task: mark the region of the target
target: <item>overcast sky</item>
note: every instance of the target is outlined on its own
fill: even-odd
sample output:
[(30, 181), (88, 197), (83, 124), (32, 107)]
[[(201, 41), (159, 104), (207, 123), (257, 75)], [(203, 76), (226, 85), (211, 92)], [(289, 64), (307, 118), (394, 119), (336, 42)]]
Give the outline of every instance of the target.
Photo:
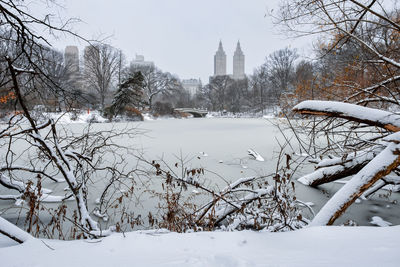
[[(265, 56), (274, 51), (289, 45), (297, 48), (301, 51), (311, 46), (306, 40), (294, 40), (278, 34), (279, 30), (273, 27), (270, 17), (266, 16), (267, 11), (275, 8), (279, 0), (112, 0), (61, 0), (60, 3), (64, 6), (63, 15), (82, 19), (81, 23), (75, 24), (74, 29), (84, 36), (90, 38), (95, 38), (111, 36), (108, 40), (112, 45), (123, 50), (129, 60), (133, 59), (136, 54), (144, 55), (146, 60), (154, 61), (156, 65), (163, 70), (176, 74), (181, 78), (200, 78), (206, 83), (209, 76), (213, 74), (213, 57), (218, 47), (218, 43), (221, 39), (227, 56), (227, 72), (232, 74), (232, 57), (238, 40), (240, 40), (246, 59), (245, 65), (247, 74), (252, 73), (253, 69), (263, 63)], [(84, 44), (71, 39), (57, 41), (55, 45), (60, 51), (66, 45), (74, 44), (82, 47)]]

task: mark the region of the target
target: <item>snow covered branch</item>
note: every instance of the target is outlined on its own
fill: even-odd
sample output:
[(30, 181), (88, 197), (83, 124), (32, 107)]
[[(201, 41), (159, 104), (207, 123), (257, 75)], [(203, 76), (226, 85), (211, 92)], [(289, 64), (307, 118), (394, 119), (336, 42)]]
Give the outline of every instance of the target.
[[(302, 102), (294, 107), (293, 111), (299, 114), (325, 117), (320, 120), (301, 120), (297, 129), (291, 126), (303, 152), (311, 154), (317, 165), (314, 171), (298, 179), (302, 184), (316, 186), (350, 176), (352, 177), (328, 202), (316, 216), (311, 225), (319, 225), (332, 224), (358, 197), (367, 198), (378, 190), (389, 184), (394, 185), (399, 184), (400, 141), (397, 134), (400, 130), (399, 98), (400, 62), (397, 54), (398, 46), (397, 38), (400, 28), (398, 21), (399, 13), (395, 5), (373, 0), (369, 1), (352, 0), (348, 1), (312, 1), (294, 0), (283, 3), (278, 11), (277, 22), (296, 35), (301, 36), (305, 34), (319, 34), (325, 38), (318, 50), (322, 65), (331, 68), (335, 66), (333, 71), (327, 75), (323, 72), (318, 73), (322, 78), (317, 78), (317, 82), (308, 88), (313, 93), (306, 97), (296, 96), (298, 101), (305, 99), (333, 99), (337, 101), (323, 101), (311, 100)], [(324, 157), (323, 161), (315, 160)]]
[[(19, 132), (19, 135), (24, 136), (25, 133), (32, 138), (37, 146), (44, 154), (47, 158), (61, 174), (69, 186), (70, 189), (76, 200), (80, 219), (81, 226), (85, 229), (88, 225), (87, 231), (98, 230), (97, 223), (91, 218), (87, 209), (86, 199), (84, 197), (84, 179), (79, 183), (75, 175), (75, 169), (73, 165), (69, 160), (65, 154), (59, 143), (59, 139), (56, 128), (55, 123), (51, 121), (40, 126), (39, 128), (29, 111), (22, 96), (15, 70), (10, 59), (8, 59), (9, 68), (13, 81), (13, 88), (16, 94), (18, 101), (22, 108), (24, 116), (29, 122), (31, 129)], [(8, 178), (1, 173), (0, 179), (0, 183), (8, 188), (17, 190), (21, 193), (25, 192), (26, 188), (25, 184), (10, 178)], [(43, 128), (50, 127), (50, 132), (52, 135), (52, 142), (45, 137), (42, 137), (40, 130), (45, 129)], [(36, 171), (11, 165), (10, 167), (5, 169), (8, 171), (18, 170), (23, 171), (29, 171), (35, 173)], [(52, 202), (56, 200), (61, 201), (65, 198), (53, 197), (44, 195), (42, 199)]]
[[(359, 91), (353, 94), (346, 98), (346, 100), (347, 102), (363, 94), (372, 95), (373, 95), (375, 91), (381, 87), (386, 86), (399, 80), (400, 80), (400, 75), (396, 75), (396, 76), (391, 77), (373, 85), (369, 86), (365, 88), (359, 89)], [(381, 96), (380, 96), (376, 98), (386, 100), (394, 101), (393, 100), (393, 99), (387, 97)]]
[(24, 231), (19, 228), (1, 217), (0, 218), (0, 233), (21, 244), (28, 240), (33, 238), (31, 235)]
[(345, 158), (340, 158), (326, 159), (320, 162), (316, 167), (315, 171), (302, 177), (297, 180), (305, 185), (307, 185), (315, 187), (322, 184), (327, 183), (343, 178), (353, 175), (357, 173), (369, 162), (376, 156), (377, 152), (373, 151), (365, 151), (367, 152), (354, 153), (349, 155)]
[(347, 208), (369, 188), (379, 180), (387, 175), (400, 165), (400, 143), (390, 143), (388, 146), (363, 168), (332, 197), (324, 206), (316, 216), (311, 223), (310, 226), (325, 225), (331, 225)]
[(372, 126), (380, 127), (392, 132), (400, 131), (400, 116), (396, 114), (386, 111), (365, 107), (347, 103), (332, 101), (322, 101), (311, 100), (302, 102), (294, 107), (293, 111), (306, 115), (312, 115), (325, 116), (345, 119), (351, 121), (362, 123)]
[(376, 145), (368, 150), (346, 155), (341, 158), (326, 159), (318, 163), (315, 172), (302, 177), (298, 180), (304, 184), (315, 186), (351, 175), (355, 176), (341, 188), (328, 202), (320, 211), (310, 225), (319, 225), (332, 224), (354, 201), (365, 193), (365, 198), (388, 183), (383, 179), (400, 165), (400, 136), (398, 132), (400, 124), (400, 116), (390, 112), (358, 106), (353, 104), (329, 101), (305, 101), (294, 107), (294, 111), (304, 114), (320, 115), (341, 118), (373, 126), (384, 128), (395, 133), (381, 139), (381, 145)]

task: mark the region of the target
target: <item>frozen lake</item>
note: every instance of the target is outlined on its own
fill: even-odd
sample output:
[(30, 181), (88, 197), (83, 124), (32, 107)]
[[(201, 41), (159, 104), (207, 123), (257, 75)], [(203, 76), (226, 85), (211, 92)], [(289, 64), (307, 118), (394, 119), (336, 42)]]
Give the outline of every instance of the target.
[[(269, 174), (275, 171), (278, 153), (280, 149), (277, 140), (284, 142), (281, 133), (273, 124), (278, 123), (285, 123), (285, 120), (248, 119), (228, 118), (170, 120), (148, 121), (140, 124), (141, 128), (149, 130), (148, 136), (139, 137), (137, 144), (143, 147), (144, 151), (156, 158), (162, 155), (169, 160), (175, 155), (181, 154), (194, 157), (191, 163), (195, 166), (200, 166), (217, 173), (229, 181), (246, 176)], [(341, 218), (337, 220), (335, 224), (340, 224), (352, 219), (362, 225), (370, 225), (369, 222), (373, 216), (379, 216), (394, 224), (400, 224), (400, 218), (399, 193), (393, 193), (389, 195), (387, 191), (380, 190), (372, 199), (352, 205)], [(342, 185), (337, 183), (333, 183), (322, 185), (317, 189), (302, 185), (296, 181), (296, 196), (302, 201), (315, 203), (314, 209), (316, 213), (322, 206)], [(264, 157), (265, 161), (261, 162), (251, 159), (247, 154), (248, 148), (253, 148)], [(296, 172), (295, 178), (312, 170), (310, 166)], [(201, 152), (207, 153), (208, 157), (197, 158)], [(221, 186), (225, 184), (221, 181)]]
[[(147, 132), (130, 139), (119, 140), (123, 145), (132, 147), (144, 153), (146, 158), (157, 160), (162, 158), (173, 165), (181, 156), (188, 160), (187, 167), (202, 167), (207, 170), (211, 171), (208, 178), (221, 187), (241, 177), (270, 174), (275, 171), (277, 155), (279, 151), (277, 140), (283, 140), (279, 131), (272, 123), (285, 123), (275, 118), (272, 122), (265, 119), (209, 118), (211, 119), (170, 119), (140, 122), (120, 123), (113, 124), (107, 123), (94, 125), (94, 130), (99, 129), (126, 127), (139, 128)], [(335, 224), (342, 224), (351, 218), (361, 225), (370, 225), (369, 222), (373, 216), (378, 216), (394, 224), (400, 224), (400, 208), (398, 204), (399, 194), (394, 192), (389, 196), (387, 191), (381, 191), (370, 200), (355, 204), (350, 208), (346, 212)], [(305, 202), (312, 202), (316, 205), (312, 208), (317, 212), (321, 207), (342, 185), (337, 183), (333, 183), (321, 186), (317, 189), (305, 186), (296, 182), (296, 197)], [(10, 201), (2, 201), (1, 206), (4, 217), (15, 220), (19, 213), (18, 208), (9, 210), (5, 208), (14, 204)], [(131, 207), (140, 213), (147, 214), (148, 210), (152, 210), (155, 202), (151, 200)], [(263, 156), (264, 162), (253, 160), (246, 153), (250, 147)], [(65, 183), (53, 185), (45, 185), (54, 190), (54, 194), (64, 194)], [(86, 126), (82, 124), (71, 124), (66, 126), (77, 132), (81, 131)], [(309, 166), (299, 171), (295, 174), (295, 178), (313, 169)], [(98, 197), (95, 192), (89, 201), (89, 205), (91, 209), (95, 206), (94, 199)], [(133, 169), (136, 163), (133, 158), (126, 157)], [(95, 187), (102, 188), (102, 183), (95, 183)], [(76, 205), (71, 200), (69, 205)], [(7, 192), (2, 188), (1, 193)]]

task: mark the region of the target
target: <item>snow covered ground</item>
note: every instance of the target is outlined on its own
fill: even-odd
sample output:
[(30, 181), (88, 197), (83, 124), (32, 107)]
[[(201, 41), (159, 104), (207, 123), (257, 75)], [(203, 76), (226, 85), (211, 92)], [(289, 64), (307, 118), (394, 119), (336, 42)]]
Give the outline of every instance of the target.
[[(51, 266), (64, 267), (75, 266), (116, 266), (120, 267), (127, 266), (234, 266), (382, 266), (399, 266), (398, 252), (400, 248), (398, 240), (400, 233), (400, 226), (388, 227), (312, 227), (293, 232), (275, 233), (245, 231), (237, 232), (204, 232), (180, 234), (161, 231), (140, 231), (123, 234), (116, 234), (100, 240), (59, 241), (32, 239), (23, 244), (0, 249), (1, 266), (38, 266), (42, 267)], [(4, 237), (0, 236), (0, 246), (4, 241)]]
[(61, 124), (80, 123), (89, 123), (90, 121), (94, 121), (102, 123), (102, 122), (106, 122), (108, 120), (106, 118), (102, 117), (99, 111), (93, 110), (95, 111), (86, 111), (78, 112), (75, 116), (74, 114), (70, 112), (58, 113), (42, 113), (43, 116), (47, 118), (51, 118)]

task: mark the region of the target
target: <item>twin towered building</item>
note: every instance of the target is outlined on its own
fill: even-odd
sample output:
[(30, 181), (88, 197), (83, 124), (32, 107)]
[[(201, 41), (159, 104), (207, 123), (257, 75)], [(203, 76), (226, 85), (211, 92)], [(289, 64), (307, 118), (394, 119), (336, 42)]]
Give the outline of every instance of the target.
[[(233, 71), (230, 77), (236, 80), (244, 79), (246, 77), (245, 72), (245, 56), (241, 49), (240, 42), (238, 41), (233, 57)], [(222, 43), (220, 40), (218, 49), (214, 57), (214, 76), (210, 77), (210, 79), (216, 76), (222, 76), (227, 75), (227, 57), (222, 45)], [(73, 78), (78, 78), (80, 70), (79, 69), (79, 52), (77, 46), (67, 46), (65, 50), (65, 63), (72, 71), (77, 76)], [(201, 88), (202, 84), (200, 79), (183, 79), (182, 82), (183, 87), (193, 95), (196, 93), (199, 88)], [(136, 58), (131, 64), (150, 64), (154, 67), (154, 63), (145, 61), (143, 56), (136, 56)], [(88, 48), (85, 49), (85, 55), (88, 51)]]
[[(235, 52), (234, 51), (233, 62), (233, 69), (232, 78), (237, 80), (246, 78), (245, 77), (245, 57), (241, 49), (240, 42), (238, 41)], [(214, 57), (214, 76), (218, 76), (227, 75), (226, 53), (225, 53), (223, 49), (222, 42), (220, 41), (218, 49)]]

